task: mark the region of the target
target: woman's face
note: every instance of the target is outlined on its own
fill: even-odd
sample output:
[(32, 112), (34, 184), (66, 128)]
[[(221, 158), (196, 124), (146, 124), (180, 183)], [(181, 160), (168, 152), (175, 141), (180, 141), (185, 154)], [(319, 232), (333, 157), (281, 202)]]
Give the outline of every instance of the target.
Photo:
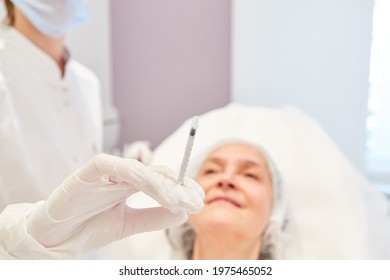
[(217, 233), (221, 230), (224, 232), (229, 232), (237, 234), (247, 238), (256, 238), (261, 236), (267, 226), (271, 214), (273, 197), (272, 184), (270, 172), (265, 159), (259, 150), (249, 145), (240, 143), (231, 143), (220, 146), (211, 152), (204, 162), (197, 177), (197, 181), (203, 188), (206, 193), (204, 210), (199, 214), (191, 217), (190, 221), (195, 231), (199, 234), (204, 230)]

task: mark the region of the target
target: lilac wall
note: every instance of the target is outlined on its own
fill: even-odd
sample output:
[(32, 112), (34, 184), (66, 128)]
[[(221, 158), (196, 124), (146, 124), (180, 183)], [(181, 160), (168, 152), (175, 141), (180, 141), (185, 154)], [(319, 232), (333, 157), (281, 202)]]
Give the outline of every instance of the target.
[(230, 16), (231, 2), (224, 0), (198, 0), (194, 1), (172, 0), (117, 0), (111, 2), (113, 67), (114, 104), (118, 108), (121, 119), (121, 129), (119, 145), (137, 140), (150, 140), (154, 148), (179, 126), (187, 118), (226, 104), (230, 101)]

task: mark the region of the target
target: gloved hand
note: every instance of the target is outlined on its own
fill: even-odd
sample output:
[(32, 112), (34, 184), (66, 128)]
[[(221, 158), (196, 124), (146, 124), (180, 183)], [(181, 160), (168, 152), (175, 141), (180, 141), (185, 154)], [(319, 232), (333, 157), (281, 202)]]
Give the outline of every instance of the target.
[[(133, 234), (162, 229), (179, 225), (187, 219), (186, 213), (192, 214), (197, 213), (203, 208), (204, 193), (201, 187), (191, 179), (185, 177), (184, 186), (175, 183), (175, 175), (165, 167), (158, 167), (150, 168), (135, 160), (102, 154), (95, 157), (83, 167), (66, 179), (60, 187), (56, 189), (50, 197), (34, 211), (27, 221), (27, 231), (39, 242), (54, 252), (59, 252), (60, 257), (73, 257)], [(140, 190), (158, 202), (162, 207), (139, 209), (130, 208), (126, 204), (126, 199)]]
[(151, 162), (152, 156), (152, 151), (150, 147), (150, 142), (146, 141), (136, 141), (126, 145), (125, 146), (123, 150), (123, 157), (135, 159), (147, 165)]

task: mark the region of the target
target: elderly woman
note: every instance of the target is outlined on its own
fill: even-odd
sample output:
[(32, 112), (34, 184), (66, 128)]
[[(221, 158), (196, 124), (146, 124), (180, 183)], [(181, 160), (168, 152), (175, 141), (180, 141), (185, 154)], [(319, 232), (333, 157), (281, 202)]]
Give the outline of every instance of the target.
[(167, 232), (171, 243), (181, 258), (192, 259), (275, 259), (279, 257), (279, 250), (282, 244), (282, 236), (286, 220), (279, 177), (274, 165), (268, 155), (260, 148), (248, 143), (240, 141), (232, 141), (230, 142), (220, 143), (212, 148), (210, 153), (201, 153), (206, 155), (206, 160), (197, 160), (202, 163), (200, 167), (193, 167), (191, 171), (196, 173), (196, 179), (206, 193), (205, 207), (200, 214), (192, 216), (187, 224)]

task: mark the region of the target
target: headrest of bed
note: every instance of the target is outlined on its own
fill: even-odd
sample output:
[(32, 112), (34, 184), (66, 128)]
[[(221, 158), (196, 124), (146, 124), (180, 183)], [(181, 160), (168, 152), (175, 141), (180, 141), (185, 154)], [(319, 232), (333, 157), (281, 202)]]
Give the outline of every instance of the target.
[[(274, 161), (281, 175), (288, 204), (289, 223), (285, 251), (285, 258), (302, 259), (371, 259), (390, 258), (389, 204), (385, 197), (378, 192), (352, 165), (315, 121), (294, 107), (269, 108), (249, 106), (232, 103), (222, 108), (216, 109), (199, 116), (199, 125), (192, 153), (194, 157), (213, 143), (234, 138), (259, 144), (266, 150)], [(152, 164), (162, 164), (178, 170), (181, 162), (190, 127), (191, 118), (189, 119), (155, 149)]]

